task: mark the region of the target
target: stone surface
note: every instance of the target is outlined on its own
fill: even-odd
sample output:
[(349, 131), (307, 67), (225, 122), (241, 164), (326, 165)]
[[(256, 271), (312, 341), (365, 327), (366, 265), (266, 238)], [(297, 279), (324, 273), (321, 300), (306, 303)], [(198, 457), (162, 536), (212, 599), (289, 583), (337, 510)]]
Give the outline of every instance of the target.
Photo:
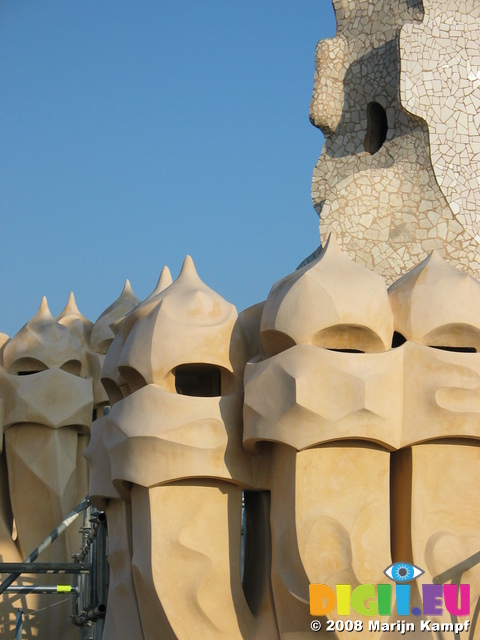
[[(312, 195), (314, 206), (320, 217), (321, 241), (333, 230), (343, 250), (359, 263), (382, 274), (389, 283), (435, 250), (466, 272), (477, 276), (480, 272), (479, 243), (470, 218), (455, 203), (464, 194), (466, 182), (478, 191), (478, 170), (471, 163), (478, 139), (478, 127), (465, 127), (466, 109), (453, 117), (450, 131), (440, 125), (432, 133), (431, 122), (443, 122), (437, 104), (447, 98), (461, 104), (464, 99), (469, 104), (469, 123), (475, 117), (472, 100), (477, 80), (470, 79), (467, 86), (454, 75), (457, 91), (449, 98), (451, 80), (446, 80), (440, 95), (433, 81), (437, 60), (431, 63), (431, 55), (444, 48), (444, 41), (449, 43), (444, 53), (448, 61), (463, 45), (462, 37), (448, 36), (453, 18), (461, 20), (470, 2), (463, 2), (454, 17), (444, 9), (448, 2), (440, 2), (433, 11), (428, 4), (424, 23), (422, 2), (398, 2), (394, 0), (334, 0), (338, 34), (333, 39), (320, 42), (317, 48), (314, 88), (310, 109), (311, 122), (324, 132), (325, 142), (322, 154), (313, 172)], [(461, 68), (473, 78), (479, 39), (470, 49), (463, 49)], [(441, 170), (437, 167), (445, 149), (452, 175), (441, 183), (451, 185), (450, 191), (438, 185)], [(475, 12), (469, 20), (464, 20), (471, 43), (475, 41)], [(453, 154), (459, 131), (469, 139), (467, 146), (459, 140), (461, 155)], [(433, 134), (432, 161), (426, 117), (430, 130), (430, 142)], [(421, 91), (422, 109), (414, 96)], [(427, 114), (426, 107), (436, 112), (436, 116)], [(444, 32), (437, 29), (440, 19)], [(423, 67), (429, 79), (424, 82)], [(417, 89), (413, 96), (411, 90), (413, 83)]]
[[(310, 629), (309, 584), (392, 584), (383, 571), (393, 562), (412, 562), (425, 572), (412, 586), (412, 606), (420, 606), (422, 584), (469, 582), (472, 629), (461, 640), (480, 638), (477, 616), (480, 592), (478, 499), (480, 435), (480, 283), (468, 274), (478, 274), (478, 86), (480, 9), (473, 2), (440, 0), (333, 0), (339, 29), (335, 38), (318, 44), (311, 120), (326, 133), (325, 146), (314, 173), (312, 193), (323, 231), (336, 231), (303, 266), (274, 284), (265, 302), (240, 312), (201, 281), (189, 256), (175, 282), (165, 267), (152, 294), (140, 303), (127, 281), (120, 297), (92, 324), (79, 313), (72, 293), (64, 310), (54, 320), (44, 299), (38, 313), (11, 339), (0, 333), (0, 552), (2, 560), (17, 561), (30, 552), (89, 491), (93, 503), (107, 514), (111, 579), (103, 640), (212, 639), (294, 640), (307, 637), (348, 639), (353, 635), (347, 627), (328, 633), (326, 624), (358, 619), (355, 613), (329, 612), (318, 635)], [(40, 640), (81, 638), (69, 621), (70, 606), (63, 605), (26, 619), (24, 637)], [(81, 546), (76, 526), (41, 558), (64, 562)], [(0, 602), (1, 636), (13, 633), (18, 597), (8, 593)], [(29, 596), (21, 601), (29, 611), (52, 604), (43, 597)], [(392, 638), (402, 634), (373, 632), (365, 623), (360, 638)], [(430, 620), (451, 622), (444, 612)]]
[(408, 340), (431, 346), (458, 349), (480, 350), (480, 283), (452, 266), (434, 252), (417, 266), (394, 283), (389, 289), (389, 296), (395, 319), (395, 330)]
[[(472, 612), (479, 601), (474, 548), (477, 540), (474, 489), (480, 430), (478, 328), (477, 300), (479, 283), (433, 254), (389, 287), (390, 308), (381, 303), (386, 324), (374, 319), (365, 300), (385, 301), (385, 284), (367, 276), (360, 267), (340, 269), (341, 259), (328, 262), (328, 246), (309, 264), (274, 285), (264, 305), (260, 331), (266, 352), (245, 365), (244, 444), (248, 451), (261, 455), (270, 470), (267, 483), (271, 491), (272, 553), (272, 589), (281, 638), (308, 636), (308, 584), (388, 584), (383, 572), (391, 562), (406, 561), (424, 568), (431, 561), (429, 553), (437, 538), (453, 545), (444, 559), (437, 553), (443, 571), (453, 571), (452, 563), (471, 562), (466, 578), (472, 577)], [(383, 335), (382, 352), (367, 352), (371, 341), (364, 341), (362, 329), (381, 326), (390, 328)], [(313, 339), (326, 323), (338, 343)], [(462, 477), (468, 492), (457, 507), (453, 495), (461, 491)], [(412, 587), (412, 606), (420, 606), (419, 584)], [(308, 281), (316, 282), (316, 288), (302, 285), (310, 271)], [(418, 624), (421, 618), (412, 616), (404, 620)], [(272, 335), (272, 330), (281, 330), (281, 340)], [(423, 582), (432, 582), (432, 569)], [(335, 610), (326, 617), (337, 620)], [(337, 297), (350, 305), (336, 304)], [(366, 626), (361, 637), (370, 637)], [(339, 638), (351, 635), (339, 630)], [(391, 621), (399, 619), (393, 610)], [(474, 509), (471, 523), (467, 515)], [(398, 346), (389, 346), (401, 338)]]
[(431, 159), (437, 181), (458, 221), (463, 226), (463, 239), (471, 246), (480, 242), (479, 218), (480, 200), (479, 182), (480, 172), (479, 120), (480, 94), (480, 8), (477, 3), (466, 0), (424, 0), (425, 15), (421, 24), (407, 24), (403, 26), (400, 39), (400, 53), (402, 64), (400, 83), (400, 92), (402, 104), (407, 110), (426, 121), (428, 125)]
[[(2, 462), (4, 488), (8, 490), (8, 501), (3, 502), (9, 520), (4, 519), (4, 539), (7, 546), (3, 561), (18, 561), (30, 554), (61, 522), (88, 493), (88, 469), (82, 454), (88, 441), (94, 408), (107, 400), (99, 381), (100, 361), (89, 345), (92, 324), (81, 315), (71, 294), (66, 307), (57, 318), (52, 318), (45, 298), (37, 314), (10, 340), (4, 343), (1, 353), (0, 385), (3, 402), (4, 455)], [(79, 638), (79, 631), (69, 621), (71, 610), (70, 597), (61, 605), (51, 609), (51, 596), (11, 596), (3, 600), (0, 609), (2, 616), (14, 628), (15, 613), (13, 603), (27, 602), (30, 610), (47, 608), (40, 620), (33, 615), (25, 619), (25, 632), (40, 640), (54, 637)], [(42, 562), (68, 562), (83, 544), (76, 523), (41, 555)], [(56, 584), (59, 580), (48, 576), (22, 577), (23, 584)], [(12, 530), (12, 514), (15, 522), (15, 536)]]
[(391, 345), (393, 329), (393, 318), (386, 294), (383, 278), (349, 260), (339, 249), (334, 237), (330, 237), (322, 251), (315, 260), (276, 283), (270, 292), (263, 311), (260, 331), (264, 349), (269, 356), (296, 344), (305, 343), (330, 348), (368, 352), (383, 351)]
[[(116, 333), (105, 361), (102, 376), (112, 404), (112, 411), (94, 425), (94, 436), (86, 453), (91, 467), (91, 495), (98, 505), (118, 511), (117, 496), (131, 506), (130, 534), (116, 539), (118, 557), (128, 558), (127, 538), (132, 540), (131, 552), (134, 590), (145, 640), (161, 637), (277, 638), (268, 599), (262, 597), (261, 615), (255, 617), (249, 609), (240, 581), (240, 523), (242, 487), (255, 487), (258, 481), (255, 463), (242, 448), (243, 372), (249, 348), (243, 327), (255, 322), (258, 314), (245, 315), (241, 325), (235, 308), (200, 281), (191, 258), (187, 256), (179, 277), (173, 283), (164, 275), (152, 295), (112, 326)], [(122, 568), (112, 568), (117, 606), (133, 604), (130, 577)], [(114, 621), (107, 621), (106, 638), (118, 638)], [(126, 625), (122, 637), (131, 637), (132, 630)]]
[[(418, 586), (429, 582), (470, 584), (471, 616), (458, 616), (461, 622), (472, 618), (480, 596), (480, 566), (478, 561), (480, 514), (476, 488), (479, 482), (480, 452), (478, 443), (451, 440), (437, 443), (433, 442), (411, 448), (411, 462), (412, 506), (411, 514), (412, 552), (413, 563), (423, 568), (426, 572), (418, 578)], [(463, 640), (478, 638), (479, 630), (475, 626), (472, 635), (464, 631), (458, 635)], [(431, 616), (438, 622), (451, 622), (451, 616), (445, 609), (443, 615)]]

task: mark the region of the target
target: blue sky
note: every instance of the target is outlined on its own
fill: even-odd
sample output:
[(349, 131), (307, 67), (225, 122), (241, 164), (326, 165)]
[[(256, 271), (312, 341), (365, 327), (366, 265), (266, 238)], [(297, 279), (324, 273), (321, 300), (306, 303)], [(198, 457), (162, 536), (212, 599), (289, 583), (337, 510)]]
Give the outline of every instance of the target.
[(0, 215), (2, 229), (0, 331), (12, 336), (36, 313), (42, 296), (46, 295), (53, 315), (60, 313), (73, 289), (80, 311), (93, 322), (120, 293), (126, 277), (141, 300), (151, 292), (165, 263), (177, 276), (185, 255), (191, 253), (201, 278), (240, 310), (265, 298), (272, 284), (291, 271), (319, 245), (318, 220), (310, 199), (311, 174), (323, 144), (323, 135), (308, 122), (308, 107), (312, 90), (316, 41), (335, 34), (335, 22), (330, 0), (196, 0), (2, 0), (0, 4)]

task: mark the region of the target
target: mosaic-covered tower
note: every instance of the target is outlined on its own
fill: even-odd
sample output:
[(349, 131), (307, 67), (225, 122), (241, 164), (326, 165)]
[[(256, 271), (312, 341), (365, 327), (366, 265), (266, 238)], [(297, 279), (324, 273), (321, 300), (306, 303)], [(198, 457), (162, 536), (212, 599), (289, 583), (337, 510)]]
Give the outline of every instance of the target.
[(384, 275), (389, 283), (435, 250), (468, 273), (478, 275), (480, 271), (478, 223), (478, 102), (479, 98), (478, 55), (478, 8), (472, 0), (460, 2), (419, 0), (333, 0), (337, 24), (336, 36), (317, 45), (314, 89), (310, 109), (310, 119), (325, 135), (324, 149), (313, 172), (312, 199), (320, 220), (321, 237), (325, 240), (331, 230), (335, 232), (340, 246), (352, 259)]

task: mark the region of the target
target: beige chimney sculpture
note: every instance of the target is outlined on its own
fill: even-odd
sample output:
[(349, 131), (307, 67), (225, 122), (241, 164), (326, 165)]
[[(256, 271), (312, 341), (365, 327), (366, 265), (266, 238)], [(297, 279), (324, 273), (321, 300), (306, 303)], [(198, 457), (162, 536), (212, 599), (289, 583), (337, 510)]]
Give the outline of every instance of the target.
[[(93, 377), (97, 372), (97, 389), (100, 364), (87, 346), (92, 324), (79, 313), (72, 294), (63, 312), (54, 320), (44, 297), (36, 315), (10, 340), (3, 345), (1, 380), (3, 403), (4, 462), (7, 475), (4, 479), (15, 524), (15, 536), (10, 522), (10, 548), (15, 537), (14, 547), (3, 556), (3, 561), (19, 561), (36, 548), (61, 522), (88, 493), (88, 469), (82, 454), (88, 442), (95, 402)], [(72, 603), (66, 602), (60, 607), (48, 608), (40, 621), (34, 615), (26, 617), (25, 628), (29, 635), (41, 640), (53, 637), (76, 638), (78, 633), (69, 620)], [(43, 562), (67, 562), (83, 543), (77, 527), (73, 527), (42, 555)], [(20, 597), (5, 596), (0, 608), (4, 620), (14, 619), (14, 602), (22, 604)], [(52, 603), (44, 596), (28, 596), (28, 609), (41, 609)], [(49, 579), (38, 575), (32, 583), (47, 584)]]
[(353, 263), (340, 252), (331, 237), (322, 253), (312, 262), (274, 285), (265, 303), (260, 332), (268, 358), (262, 362), (247, 364), (245, 376), (245, 407), (244, 442), (249, 448), (263, 441), (272, 443), (271, 512), (274, 563), (272, 573), (275, 608), (281, 637), (298, 637), (310, 634), (309, 583), (340, 584), (378, 583), (386, 580), (382, 570), (391, 563), (389, 512), (389, 449), (397, 443), (401, 425), (401, 355), (389, 349), (393, 334), (393, 319), (383, 278)]
[[(254, 487), (256, 475), (255, 464), (242, 448), (242, 382), (247, 353), (246, 339), (234, 307), (205, 285), (198, 276), (191, 258), (187, 256), (178, 279), (172, 284), (160, 281), (156, 291), (117, 324), (118, 331), (105, 360), (102, 377), (112, 402), (112, 411), (94, 426), (94, 438), (87, 454), (91, 464), (93, 499), (110, 500), (106, 508), (108, 519), (112, 505), (115, 519), (122, 512), (123, 541), (115, 539), (124, 558), (131, 554), (133, 585), (129, 577), (118, 580), (118, 602), (133, 607), (133, 586), (144, 639), (184, 637), (193, 628), (201, 637), (216, 638), (272, 637), (273, 627), (264, 626), (263, 617), (257, 622), (249, 609), (241, 584), (240, 561), (242, 487)], [(106, 638), (127, 638), (138, 632), (138, 619), (133, 618), (120, 626), (113, 620), (107, 623)], [(103, 456), (96, 455), (100, 447), (108, 458), (111, 479), (108, 493), (96, 488), (96, 478), (104, 478)], [(131, 540), (131, 549), (127, 550), (127, 540)], [(264, 616), (271, 618), (267, 607)]]

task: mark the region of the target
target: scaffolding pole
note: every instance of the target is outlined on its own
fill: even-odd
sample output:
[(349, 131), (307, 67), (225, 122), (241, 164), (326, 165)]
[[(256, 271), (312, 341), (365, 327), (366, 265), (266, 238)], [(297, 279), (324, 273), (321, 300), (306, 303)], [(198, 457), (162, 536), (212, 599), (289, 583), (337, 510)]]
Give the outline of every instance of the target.
[[(12, 563), (0, 563), (0, 574), (10, 574), (0, 585), (0, 595), (6, 592), (25, 595), (30, 593), (43, 594), (70, 594), (74, 596), (72, 600), (72, 623), (83, 627), (82, 635), (88, 631), (88, 640), (102, 640), (108, 593), (107, 524), (105, 513), (94, 509), (90, 521), (90, 528), (83, 527), (84, 543), (79, 552), (73, 556), (74, 563), (35, 562), (39, 555), (53, 543), (76, 519), (79, 515), (90, 507), (88, 495), (37, 548), (22, 562)], [(12, 586), (13, 582), (23, 574), (72, 574), (74, 585), (38, 585)], [(24, 611), (18, 608), (16, 615), (16, 631), (15, 640), (22, 640)]]
[[(57, 539), (73, 522), (78, 516), (81, 513), (88, 508), (90, 504), (89, 498), (87, 495), (82, 502), (75, 508), (49, 536), (24, 560), (24, 563), (33, 563), (42, 552), (51, 545), (53, 541)], [(4, 580), (0, 586), (0, 596), (21, 574), (21, 572), (14, 572), (9, 577)]]
[(32, 593), (47, 594), (63, 594), (67, 593), (77, 595), (78, 593), (78, 589), (71, 585), (61, 585), (39, 586), (27, 586), (11, 586), (6, 589), (7, 593), (11, 593), (28, 594)]
[(23, 629), (23, 610), (21, 609), (17, 609), (16, 618), (15, 639), (16, 640), (21, 640)]
[(74, 563), (36, 563), (0, 563), (0, 574), (8, 573), (9, 574), (15, 573), (42, 574), (88, 574), (92, 567), (91, 563), (74, 564)]

